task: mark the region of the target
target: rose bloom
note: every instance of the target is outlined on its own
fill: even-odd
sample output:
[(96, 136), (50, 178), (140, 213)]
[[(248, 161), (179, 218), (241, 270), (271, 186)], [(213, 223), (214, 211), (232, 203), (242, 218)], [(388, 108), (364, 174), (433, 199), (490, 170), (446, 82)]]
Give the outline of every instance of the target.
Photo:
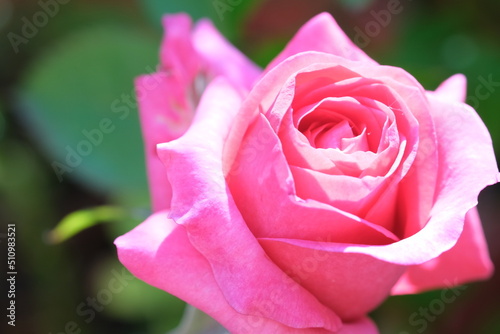
[(433, 91), (427, 91), (409, 74), (401, 68), (379, 65), (349, 40), (329, 14), (320, 14), (308, 22), (264, 71), (259, 69), (222, 37), (208, 20), (192, 27), (190, 17), (181, 14), (164, 17), (166, 33), (161, 50), (161, 66), (157, 73), (140, 77), (136, 82), (154, 213), (138, 227), (116, 240), (120, 261), (139, 278), (182, 299), (212, 316), (232, 333), (378, 333), (377, 328), (366, 315), (390, 296), (453, 286), (489, 277), (493, 270), (476, 208), (478, 194), (484, 187), (500, 180), (488, 130), (474, 110), (465, 103), (466, 79), (461, 75), (452, 76)]

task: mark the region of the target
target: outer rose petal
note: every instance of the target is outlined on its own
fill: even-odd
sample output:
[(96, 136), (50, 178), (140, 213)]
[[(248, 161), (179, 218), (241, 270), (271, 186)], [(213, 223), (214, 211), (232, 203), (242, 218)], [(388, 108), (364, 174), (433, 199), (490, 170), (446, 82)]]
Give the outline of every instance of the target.
[(222, 167), (222, 150), (230, 128), (239, 109), (241, 97), (226, 81), (221, 78), (213, 81), (204, 93), (192, 125), (184, 136), (174, 141), (159, 146), (159, 154), (166, 167), (173, 190), (171, 217), (186, 228), (190, 242), (210, 263), (216, 281), (229, 304), (241, 313), (251, 315), (262, 315), (290, 327), (299, 328), (323, 328), (334, 331), (340, 329), (341, 321), (334, 312), (323, 305), (307, 291), (291, 280), (270, 260), (249, 230), (235, 205), (224, 178)]
[(466, 77), (461, 74), (455, 74), (446, 80), (436, 89), (435, 93), (439, 95), (442, 98), (451, 102), (465, 102), (466, 96), (467, 84)]
[(391, 289), (404, 271), (406, 267), (378, 260), (364, 254), (344, 253), (340, 247), (337, 252), (323, 251), (321, 243), (310, 242), (309, 248), (295, 246), (286, 242), (281, 242), (279, 238), (260, 238), (259, 241), (270, 257), (276, 263), (286, 272), (326, 305), (346, 320), (359, 318), (376, 308), (388, 296)]
[[(232, 333), (239, 334), (261, 333), (266, 334), (327, 334), (332, 332), (322, 329), (296, 329), (288, 327), (264, 317), (244, 315), (236, 311), (227, 303), (214, 278), (209, 262), (191, 245), (185, 228), (168, 218), (168, 211), (162, 211), (152, 215), (144, 222), (128, 233), (116, 239), (115, 243), (118, 249), (118, 255), (120, 260), (135, 276), (156, 287), (166, 291), (184, 300), (215, 318), (227, 329)], [(378, 332), (372, 321), (366, 318), (353, 323), (344, 324), (338, 334), (377, 334)]]
[(483, 188), (500, 180), (490, 137), (484, 124), (474, 110), (465, 104), (448, 102), (432, 93), (427, 93), (436, 130), (439, 162), (436, 195), (429, 220), (423, 229), (412, 236), (369, 253), (380, 259), (402, 264), (421, 264), (437, 257), (454, 246), (462, 233), (464, 220), (467, 212), (477, 204), (477, 196)]
[[(417, 266), (413, 266), (403, 275), (398, 283), (392, 290), (392, 294), (399, 294), (416, 293), (430, 289), (441, 288), (454, 284), (462, 284), (474, 280), (487, 278), (492, 274), (493, 268), (491, 261), (488, 255), (488, 251), (481, 225), (480, 218), (475, 207), (467, 212), (463, 231), (457, 243), (454, 247), (437, 258)], [(434, 91), (439, 98), (453, 102), (464, 102), (466, 92), (466, 77), (458, 73), (445, 81)], [(468, 124), (465, 119), (461, 119), (460, 114), (456, 114), (452, 119), (455, 126), (459, 123)], [(490, 156), (486, 153), (485, 157)]]
[(193, 43), (194, 47), (208, 68), (207, 73), (210, 76), (216, 76), (220, 75), (224, 77), (235, 86), (240, 86), (250, 90), (261, 73), (261, 69), (253, 63), (222, 36), (209, 20), (201, 20), (196, 26), (193, 32)]
[(151, 193), (153, 210), (156, 211), (170, 208), (171, 190), (164, 167), (156, 153), (156, 145), (165, 142), (175, 139), (182, 135), (190, 125), (196, 106), (197, 100), (210, 80), (219, 75), (225, 76), (232, 84), (243, 90), (249, 89), (260, 74), (260, 69), (229, 43), (224, 38), (209, 21), (205, 20), (198, 23), (192, 32), (192, 24), (191, 19), (187, 14), (165, 15), (163, 22), (165, 33), (161, 51), (161, 65), (160, 72), (139, 77), (136, 81), (136, 88), (145, 145), (149, 184)]
[(209, 20), (202, 20), (196, 24), (193, 30), (191, 19), (187, 14), (177, 14), (175, 15), (166, 15), (163, 20), (165, 35), (161, 50), (161, 64), (164, 69), (171, 71), (185, 84), (190, 83), (199, 73), (213, 77), (220, 75), (224, 76), (233, 84), (242, 86), (249, 90), (262, 71), (222, 36)]
[(170, 141), (182, 135), (190, 125), (194, 111), (187, 104), (184, 98), (185, 92), (185, 87), (182, 87), (175, 78), (164, 73), (155, 73), (150, 75), (144, 75), (136, 79), (135, 85), (138, 97), (138, 105), (144, 142), (149, 185), (151, 196), (153, 210), (156, 211), (167, 209), (170, 205), (171, 189), (164, 166), (157, 155), (156, 146), (158, 143)]
[(192, 24), (191, 19), (188, 14), (179, 14), (175, 15), (166, 15), (163, 19), (163, 25), (165, 33), (160, 53), (161, 65), (162, 69), (171, 72), (183, 86), (189, 84), (199, 71), (202, 64), (192, 44), (191, 33)]
[(321, 13), (311, 19), (302, 26), (285, 48), (268, 66), (267, 70), (271, 69), (288, 57), (306, 51), (315, 51), (328, 53), (345, 58), (350, 60), (363, 61), (373, 65), (378, 64), (352, 42), (329, 13)]
[(491, 276), (493, 272), (493, 266), (488, 254), (488, 250), (482, 229), (479, 215), (475, 207), (467, 213), (465, 221), (464, 229), (457, 243), (454, 247), (437, 258), (423, 264), (416, 266), (411, 266), (392, 290), (392, 295), (418, 293), (427, 290), (446, 287), (463, 284), (474, 280), (485, 279)]

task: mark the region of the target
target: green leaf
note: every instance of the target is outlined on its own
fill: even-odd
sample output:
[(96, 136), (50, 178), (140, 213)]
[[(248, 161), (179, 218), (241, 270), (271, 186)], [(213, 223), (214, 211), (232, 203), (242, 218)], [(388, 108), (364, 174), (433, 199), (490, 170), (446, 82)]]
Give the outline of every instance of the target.
[(139, 198), (148, 196), (145, 174), (143, 146), (137, 112), (133, 82), (137, 75), (155, 71), (159, 44), (157, 39), (126, 27), (114, 26), (99, 26), (85, 29), (62, 40), (56, 45), (49, 48), (47, 53), (34, 61), (32, 68), (27, 71), (22, 84), (19, 101), (25, 124), (29, 127), (31, 134), (49, 157), (55, 178), (62, 182), (69, 177), (73, 177), (86, 186), (105, 193), (132, 193)]
[[(107, 315), (120, 320), (121, 322), (136, 323), (147, 322), (148, 327), (153, 327), (159, 330), (144, 330), (140, 333), (164, 333), (168, 330), (174, 328), (179, 322), (186, 304), (179, 299), (142, 281), (134, 276), (118, 262), (117, 257), (103, 257), (93, 269), (92, 286), (92, 291), (88, 291), (90, 295), (98, 295), (100, 290), (108, 290), (112, 295), (112, 300), (105, 306), (104, 311)], [(117, 284), (116, 277), (121, 277)], [(110, 289), (110, 284), (114, 282), (114, 285)]]
[(118, 221), (126, 217), (124, 210), (118, 207), (110, 206), (102, 206), (93, 208), (81, 210), (73, 212), (64, 217), (61, 221), (48, 235), (48, 242), (54, 244), (62, 242), (68, 239), (82, 231), (97, 224), (107, 222)]

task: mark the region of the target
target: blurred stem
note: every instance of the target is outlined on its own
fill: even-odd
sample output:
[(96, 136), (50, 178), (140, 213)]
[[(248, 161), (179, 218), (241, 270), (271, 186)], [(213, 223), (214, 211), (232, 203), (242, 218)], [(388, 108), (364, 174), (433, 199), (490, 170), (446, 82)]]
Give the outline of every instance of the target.
[(180, 324), (177, 328), (171, 331), (166, 334), (229, 334), (229, 332), (225, 329), (213, 319), (204, 313), (194, 307), (190, 305), (187, 305), (182, 319)]

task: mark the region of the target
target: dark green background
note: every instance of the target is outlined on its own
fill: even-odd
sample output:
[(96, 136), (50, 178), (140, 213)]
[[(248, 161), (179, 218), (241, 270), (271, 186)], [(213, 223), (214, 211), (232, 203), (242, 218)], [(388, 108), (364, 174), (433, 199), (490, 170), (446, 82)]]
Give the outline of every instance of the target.
[[(195, 18), (210, 17), (225, 36), (262, 67), (273, 58), (299, 27), (312, 16), (323, 11), (330, 11), (348, 35), (360, 42), (368, 54), (381, 63), (402, 67), (412, 74), (428, 89), (435, 89), (439, 83), (454, 73), (464, 73), (468, 79), (468, 102), (476, 108), (492, 134), (497, 155), (500, 151), (500, 85), (487, 91), (479, 87), (485, 79), (500, 83), (500, 2), (493, 0), (467, 1), (400, 1), (401, 12), (390, 17), (390, 22), (378, 24), (379, 32), (367, 40), (358, 34), (377, 21), (373, 13), (387, 8), (388, 1), (364, 0), (278, 0), (258, 1), (244, 0), (219, 16), (210, 0), (165, 1), (161, 0), (125, 1), (44, 0), (40, 1), (0, 0), (0, 207), (1, 233), (6, 233), (6, 223), (15, 223), (17, 228), (17, 328), (7, 328), (3, 312), (0, 328), (6, 327), (7, 333), (60, 333), (73, 326), (85, 333), (163, 333), (177, 324), (182, 313), (183, 303), (135, 279), (131, 280), (93, 315), (86, 300), (104, 294), (113, 275), (122, 271), (112, 241), (145, 218), (149, 212), (149, 201), (144, 168), (142, 143), (136, 107), (126, 102), (133, 94), (132, 82), (136, 75), (153, 71), (158, 62), (158, 52), (162, 34), (160, 20), (163, 13), (185, 11)], [(461, 295), (424, 328), (411, 323), (409, 317), (421, 307), (428, 307), (441, 295), (439, 291), (413, 296), (392, 297), (372, 315), (383, 334), (424, 333), (500, 333), (500, 274), (496, 274), (490, 281), (468, 285)], [(48, 242), (48, 233), (68, 213), (102, 205), (112, 205), (125, 209), (125, 216), (113, 223), (95, 226), (60, 244), (53, 245)], [(500, 268), (500, 188), (497, 184), (481, 193), (479, 207), (493, 260)], [(62, 175), (61, 183), (52, 167), (55, 162), (64, 163), (69, 150), (77, 148), (85, 136), (82, 132), (97, 129), (102, 118), (108, 118), (112, 128), (78, 165)], [(5, 255), (5, 237), (0, 233), (0, 247)], [(13, 47), (12, 39), (26, 38)]]

